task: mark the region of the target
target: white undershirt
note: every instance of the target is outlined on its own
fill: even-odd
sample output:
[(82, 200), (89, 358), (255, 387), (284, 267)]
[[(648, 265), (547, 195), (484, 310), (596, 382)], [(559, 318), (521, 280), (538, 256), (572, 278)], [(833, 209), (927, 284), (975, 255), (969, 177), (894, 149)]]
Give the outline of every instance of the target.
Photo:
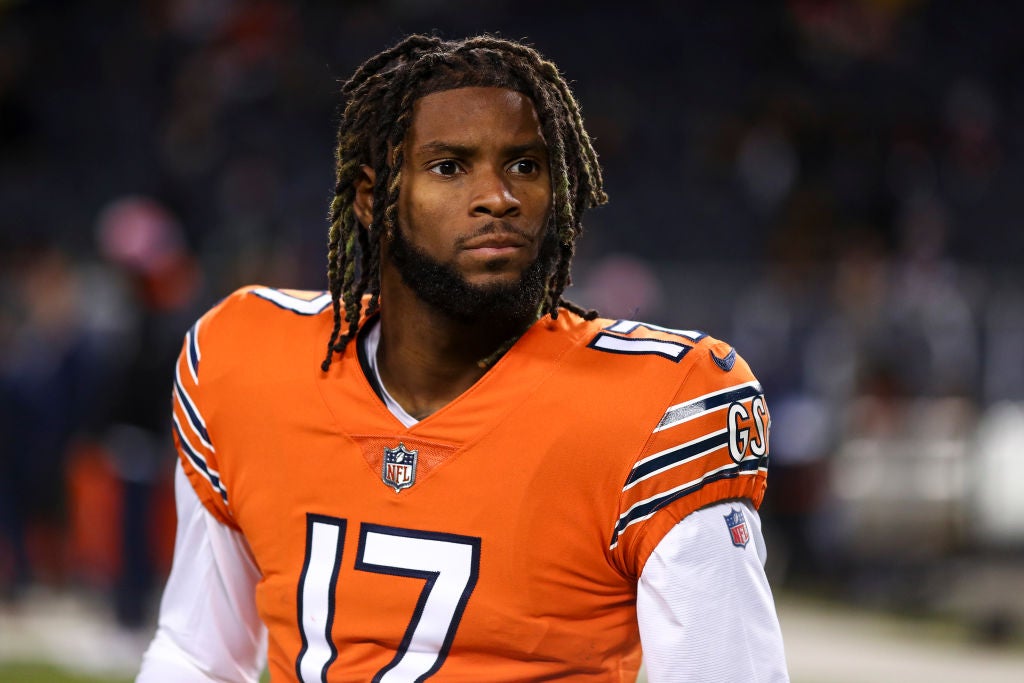
[[(730, 501), (708, 506), (684, 518), (661, 540), (646, 563), (637, 586), (637, 613), (648, 683), (778, 683), (788, 681), (782, 638), (771, 592), (763, 568), (766, 555), (759, 515), (747, 501)], [(225, 681), (256, 682), (266, 662), (267, 632), (255, 608), (255, 588), (260, 576), (243, 535), (218, 522), (201, 503), (178, 462), (175, 483), (178, 522), (173, 565), (161, 602), (157, 633), (144, 657), (137, 683), (205, 683)], [(362, 341), (387, 406), (406, 427), (418, 422), (390, 397), (379, 377), (376, 360), (380, 326), (375, 326)], [(743, 547), (733, 545), (724, 517), (740, 507), (748, 522), (750, 541)]]
[(388, 392), (379, 374), (377, 354), (379, 346), (380, 334), (380, 326), (379, 321), (375, 321), (365, 334), (363, 340), (365, 354), (375, 378), (385, 404), (391, 413), (407, 428), (416, 424), (420, 421), (409, 414)]

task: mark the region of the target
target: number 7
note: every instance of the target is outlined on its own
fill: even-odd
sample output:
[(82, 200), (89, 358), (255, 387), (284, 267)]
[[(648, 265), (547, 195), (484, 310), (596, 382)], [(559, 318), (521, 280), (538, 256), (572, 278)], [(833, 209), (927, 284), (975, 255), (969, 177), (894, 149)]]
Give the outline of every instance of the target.
[[(361, 524), (355, 570), (424, 580), (424, 586), (394, 658), (372, 678), (374, 683), (408, 683), (424, 681), (437, 671), (445, 660), (469, 597), (478, 579), (481, 538), (366, 524)], [(344, 519), (308, 514), (306, 558), (298, 589), (298, 617), (303, 645), (296, 662), (296, 672), (303, 683), (326, 680), (327, 670), (336, 658), (337, 652), (331, 637), (335, 609), (334, 604), (346, 525)]]

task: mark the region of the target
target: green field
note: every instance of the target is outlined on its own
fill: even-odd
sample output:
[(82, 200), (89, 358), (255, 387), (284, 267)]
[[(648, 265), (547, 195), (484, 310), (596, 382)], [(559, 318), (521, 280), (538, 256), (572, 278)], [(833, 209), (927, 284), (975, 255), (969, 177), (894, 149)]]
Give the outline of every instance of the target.
[(69, 674), (59, 669), (47, 665), (26, 663), (0, 663), (0, 683), (130, 683), (132, 678), (108, 677), (99, 678), (78, 674)]
[[(0, 683), (132, 683), (134, 677), (99, 677), (82, 674), (73, 674), (45, 664), (0, 662)], [(261, 680), (265, 683), (269, 681), (269, 677), (265, 672)]]

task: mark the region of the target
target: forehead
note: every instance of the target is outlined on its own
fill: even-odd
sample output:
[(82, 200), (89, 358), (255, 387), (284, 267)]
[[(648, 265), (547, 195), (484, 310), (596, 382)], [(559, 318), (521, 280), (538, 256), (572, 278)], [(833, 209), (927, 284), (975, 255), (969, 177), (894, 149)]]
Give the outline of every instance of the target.
[(428, 94), (415, 101), (409, 135), (415, 145), (437, 141), (457, 144), (474, 142), (482, 138), (506, 138), (527, 139), (542, 138), (540, 123), (534, 104), (530, 98), (514, 90), (497, 87), (474, 87), (449, 89)]

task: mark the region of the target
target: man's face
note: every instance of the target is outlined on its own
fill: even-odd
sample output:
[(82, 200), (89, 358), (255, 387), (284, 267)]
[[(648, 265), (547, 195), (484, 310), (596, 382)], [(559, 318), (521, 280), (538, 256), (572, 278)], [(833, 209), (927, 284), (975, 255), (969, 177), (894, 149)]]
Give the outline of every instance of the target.
[(541, 297), (555, 238), (546, 231), (551, 201), (549, 162), (536, 111), (530, 99), (515, 91), (489, 87), (467, 87), (428, 94), (417, 101), (405, 143), (399, 206), (399, 230), (384, 249), (408, 286), (427, 302), (458, 319), (471, 319), (509, 307), (508, 314), (520, 314), (519, 308), (535, 308)]

